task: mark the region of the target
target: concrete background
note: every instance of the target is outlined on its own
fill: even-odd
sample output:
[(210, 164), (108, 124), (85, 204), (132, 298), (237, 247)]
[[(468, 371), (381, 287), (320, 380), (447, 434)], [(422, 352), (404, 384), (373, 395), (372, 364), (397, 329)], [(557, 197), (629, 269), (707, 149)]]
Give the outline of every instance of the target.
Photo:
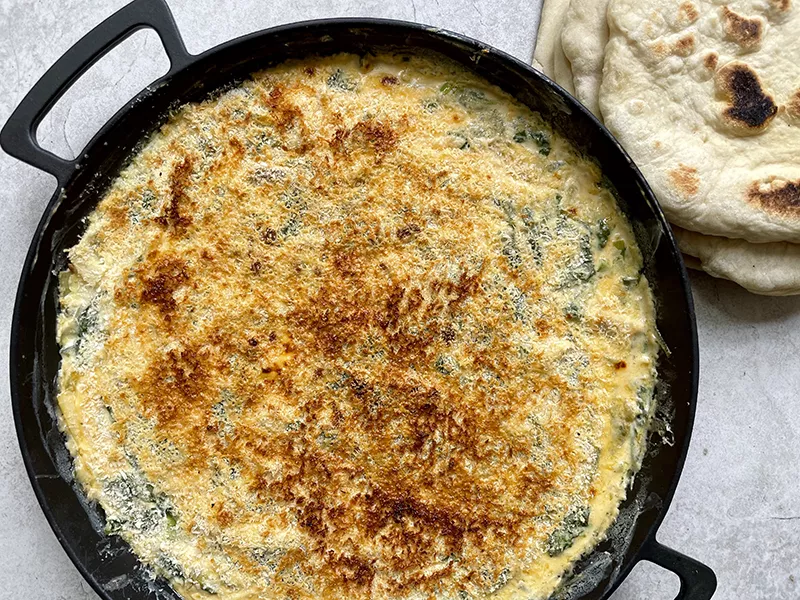
[[(732, 284), (693, 273), (692, 282), (697, 307), (701, 354), (700, 398), (692, 446), (676, 496), (658, 539), (712, 566), (719, 578), (718, 600), (792, 600), (800, 597), (800, 486), (798, 482), (800, 459), (800, 298), (767, 298), (755, 296)], [(350, 0), (263, 2), (256, 0), (169, 0), (189, 51), (195, 54), (231, 38), (277, 24), (311, 18), (339, 16), (376, 16), (417, 21), (454, 30), (485, 41), (527, 61), (532, 54), (540, 7), (539, 0), (393, 0), (357, 2)], [(0, 384), (0, 599), (93, 600), (97, 598), (66, 557), (44, 519), (24, 472), (12, 421), (8, 385)], [(0, 0), (0, 123), (4, 123), (14, 107), (50, 65), (92, 27), (126, 3), (122, 0), (100, 1), (76, 0)], [(114, 111), (145, 85), (166, 71), (168, 62), (153, 32), (139, 32), (94, 67), (58, 104), (39, 128), (43, 145), (71, 158)], [(16, 284), (34, 228), (55, 186), (51, 177), (0, 153), (0, 370), (6, 383), (9, 331)], [(678, 578), (646, 562), (638, 566), (615, 595), (613, 600), (668, 600), (676, 596)]]

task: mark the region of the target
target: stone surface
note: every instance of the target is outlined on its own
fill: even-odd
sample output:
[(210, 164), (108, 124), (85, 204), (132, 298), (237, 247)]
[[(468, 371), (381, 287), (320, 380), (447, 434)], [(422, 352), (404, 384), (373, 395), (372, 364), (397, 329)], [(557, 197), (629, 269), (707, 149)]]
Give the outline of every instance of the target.
[[(800, 424), (800, 298), (767, 298), (754, 296), (731, 284), (693, 273), (701, 352), (701, 391), (693, 442), (676, 497), (659, 535), (660, 541), (712, 565), (719, 578), (718, 600), (791, 600), (800, 597), (800, 487), (798, 483)], [(527, 61), (531, 56), (539, 9), (537, 0), (430, 0), (353, 2), (345, 0), (266, 2), (251, 0), (171, 0), (171, 5), (190, 52), (197, 53), (230, 38), (273, 25), (309, 18), (340, 16), (377, 16), (418, 21), (455, 30), (480, 39)], [(92, 600), (97, 598), (69, 561), (43, 517), (28, 482), (17, 445), (7, 383), (0, 387), (0, 598)], [(13, 108), (50, 65), (93, 26), (124, 4), (123, 0), (92, 2), (85, 0), (0, 0), (0, 123), (4, 123)], [(155, 34), (141, 31), (84, 76), (43, 122), (38, 135), (44, 145), (63, 155), (74, 156), (96, 129), (124, 102), (168, 67)], [(32, 233), (54, 188), (53, 178), (0, 153), (0, 281), (0, 368), (7, 369), (9, 331), (16, 284)], [(613, 598), (617, 600), (667, 600), (676, 596), (677, 577), (645, 562), (637, 567)]]

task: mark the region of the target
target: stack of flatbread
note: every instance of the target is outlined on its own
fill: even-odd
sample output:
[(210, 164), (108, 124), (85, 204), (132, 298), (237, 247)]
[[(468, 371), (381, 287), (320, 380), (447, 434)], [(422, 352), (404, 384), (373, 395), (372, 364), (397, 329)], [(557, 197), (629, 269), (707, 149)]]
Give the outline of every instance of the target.
[(754, 293), (773, 295), (800, 294), (800, 0), (545, 0), (533, 63), (571, 93), (603, 121), (631, 155), (651, 185), (675, 231), (681, 250), (691, 259), (686, 263), (715, 276), (733, 280)]

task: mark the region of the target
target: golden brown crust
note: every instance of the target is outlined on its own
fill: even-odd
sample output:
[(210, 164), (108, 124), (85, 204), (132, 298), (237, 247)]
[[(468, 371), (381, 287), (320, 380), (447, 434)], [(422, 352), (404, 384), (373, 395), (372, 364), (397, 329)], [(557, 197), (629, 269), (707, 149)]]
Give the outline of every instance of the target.
[[(216, 332), (199, 347), (169, 352), (166, 360), (153, 363), (145, 378), (135, 384), (147, 415), (156, 418), (163, 433), (172, 439), (182, 439), (196, 468), (201, 468), (209, 461), (209, 443), (215, 455), (239, 466), (255, 493), (296, 506), (300, 525), (314, 543), (310, 549), (326, 567), (326, 580), (340, 580), (343, 588), (333, 587), (331, 594), (369, 588), (376, 569), (417, 573), (440, 554), (462, 554), (465, 545), (480, 548), (486, 564), (501, 563), (509, 546), (524, 538), (525, 524), (543, 509), (537, 506), (553, 482), (533, 464), (505, 477), (503, 503), (481, 472), (471, 473), (468, 464), (491, 464), (526, 453), (528, 442), (522, 440), (498, 447), (485, 446), (484, 439), (502, 439), (503, 415), (499, 411), (496, 422), (487, 423), (478, 408), (489, 401), (506, 411), (500, 397), (460, 400), (458, 388), (441, 381), (435, 386), (401, 384), (403, 370), (425, 361), (435, 346), (454, 334), (441, 330), (440, 319), (454, 316), (460, 305), (480, 291), (481, 270), (471, 274), (464, 271), (457, 281), (432, 280), (425, 291), (442, 300), (427, 303), (421, 290), (405, 285), (381, 286), (375, 272), (381, 268), (369, 254), (358, 250), (344, 255), (333, 249), (330, 264), (334, 271), (316, 295), (303, 300), (289, 317), (296, 338), (303, 348), (319, 348), (333, 360), (365, 331), (383, 331), (392, 366), (384, 375), (349, 375), (341, 403), (332, 406), (338, 435), (346, 441), (348, 431), (362, 431), (369, 445), (356, 449), (378, 461), (375, 469), (365, 473), (363, 465), (344, 459), (357, 448), (313, 449), (315, 439), (325, 433), (312, 425), (320, 406), (319, 401), (310, 398), (300, 412), (300, 430), (271, 440), (239, 429), (225, 446), (218, 443), (219, 426), (202, 407), (208, 403), (213, 380), (230, 372), (219, 356), (239, 350), (226, 332)], [(155, 279), (144, 279), (145, 295), (152, 296), (159, 307), (175, 308), (169, 292), (185, 278), (172, 261), (160, 261)], [(390, 553), (379, 562), (355, 548), (347, 554), (330, 553), (348, 538), (368, 540), (377, 537), (399, 554)], [(337, 480), (368, 476), (371, 490), (342, 507)], [(430, 576), (411, 575), (394, 583), (390, 590), (397, 594), (431, 584), (451, 574), (445, 570)], [(268, 381), (266, 389), (297, 394), (303, 386), (282, 368), (263, 367), (262, 373), (277, 373), (282, 379)], [(267, 351), (276, 338), (265, 330), (245, 341), (253, 359)], [(253, 454), (283, 461), (282, 477), (277, 480), (252, 459)], [(487, 349), (475, 362), (496, 370), (505, 348)], [(486, 546), (484, 538), (502, 532), (504, 546)], [(448, 450), (444, 463), (431, 456), (431, 445)], [(228, 512), (220, 518), (218, 506), (216, 520), (222, 527), (233, 518)], [(563, 383), (554, 380), (549, 384), (571, 399)], [(351, 293), (355, 288), (372, 300), (367, 305)], [(395, 437), (407, 431), (406, 446), (398, 447)], [(322, 368), (314, 378), (329, 379), (333, 374)], [(302, 491), (309, 479), (324, 485)], [(296, 344), (282, 344), (282, 350), (299, 351)], [(394, 404), (386, 405), (386, 396), (397, 398)], [(423, 490), (437, 490), (435, 494), (419, 494)], [(303, 362), (302, 352), (291, 361)], [(568, 426), (559, 435), (570, 436)], [(174, 323), (164, 324), (175, 332)]]
[(178, 258), (164, 257), (149, 257), (154, 266), (151, 273), (145, 274), (139, 273), (141, 284), (139, 298), (142, 303), (155, 305), (160, 312), (168, 318), (168, 314), (176, 309), (176, 304), (173, 294), (181, 286), (187, 283), (189, 279), (186, 262)]
[(692, 2), (687, 1), (680, 4), (678, 11), (679, 21), (687, 25), (695, 22), (700, 17), (696, 7)]
[(788, 12), (791, 8), (791, 0), (770, 0), (770, 4), (777, 9), (782, 12)]
[(181, 162), (175, 165), (170, 177), (170, 197), (164, 214), (155, 218), (156, 222), (166, 227), (171, 227), (175, 232), (180, 232), (192, 223), (192, 218), (187, 213), (191, 210), (189, 198), (186, 191), (190, 183), (190, 178), (192, 171), (192, 160), (191, 156), (185, 156)]
[(683, 36), (677, 40), (674, 46), (674, 53), (680, 56), (685, 57), (694, 52), (696, 42), (694, 35), (690, 34)]
[(790, 116), (796, 118), (800, 118), (800, 88), (791, 95), (786, 105), (786, 110)]
[(696, 40), (693, 34), (689, 33), (677, 39), (674, 43), (668, 43), (662, 40), (657, 41), (651, 45), (651, 50), (658, 59), (663, 59), (669, 56), (674, 55), (686, 57), (692, 54), (695, 49)]
[(391, 150), (397, 142), (398, 136), (396, 126), (370, 119), (363, 121), (359, 121), (352, 129), (337, 129), (333, 139), (329, 144), (334, 152), (348, 155), (353, 152), (361, 152), (370, 147), (380, 155)]
[(684, 197), (690, 197), (696, 195), (699, 190), (700, 181), (697, 169), (680, 163), (677, 168), (671, 170), (668, 174), (673, 184)]
[[(102, 347), (106, 361), (91, 366), (94, 389), (114, 406), (114, 425), (138, 470), (172, 501), (177, 518), (159, 552), (179, 538), (228, 568), (197, 574), (184, 566), (198, 559), (177, 558), (193, 591), (213, 578), (220, 592), (245, 589), (269, 598), (412, 598), (415, 594), (484, 595), (513, 576), (534, 578), (537, 561), (549, 561), (547, 541), (572, 507), (594, 506), (596, 498), (625, 494), (617, 453), (631, 461), (630, 438), (607, 438), (611, 420), (632, 426), (639, 387), (652, 379), (648, 345), (633, 347), (649, 318), (647, 288), (624, 285), (622, 275), (638, 275), (641, 264), (632, 234), (600, 180), (600, 174), (529, 113), (512, 106), (505, 118), (483, 88), (449, 91), (406, 83), (401, 75), (334, 69), (323, 60), (264, 74), (221, 99), (187, 109), (163, 131), (161, 152), (142, 155), (134, 164), (156, 196), (141, 219), (124, 207), (142, 204), (139, 192), (109, 194), (94, 219), (116, 223), (102, 244), (89, 233), (78, 249), (96, 242), (106, 257), (141, 242), (141, 256), (125, 256), (111, 288), (114, 302)], [(566, 197), (566, 180), (581, 182), (580, 199)], [(544, 579), (551, 587), (574, 556)], [(152, 535), (131, 539), (137, 549), (158, 538)], [(616, 492), (601, 489), (601, 477), (611, 478)], [(598, 529), (608, 527), (608, 516), (595, 515)], [(602, 246), (593, 228), (608, 227)], [(602, 477), (597, 470), (601, 459), (612, 463)], [(165, 170), (163, 187), (149, 175)], [(612, 266), (599, 273), (599, 258)]]
[(738, 14), (731, 10), (726, 6), (722, 6), (722, 13), (723, 27), (727, 36), (744, 48), (749, 49), (754, 48), (761, 44), (763, 33), (763, 20), (758, 17), (749, 18)]

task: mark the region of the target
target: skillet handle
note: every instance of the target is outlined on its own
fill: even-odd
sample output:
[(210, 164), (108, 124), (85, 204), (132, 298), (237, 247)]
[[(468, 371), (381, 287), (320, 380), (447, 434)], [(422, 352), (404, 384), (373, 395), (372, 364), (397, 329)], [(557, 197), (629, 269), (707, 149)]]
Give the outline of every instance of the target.
[(144, 28), (151, 28), (156, 31), (160, 38), (170, 61), (170, 75), (181, 68), (191, 60), (170, 10), (165, 0), (134, 0), (102, 22), (71, 47), (41, 78), (23, 99), (0, 132), (0, 146), (10, 155), (56, 176), (60, 186), (64, 185), (76, 166), (78, 160), (66, 160), (42, 148), (36, 138), (36, 131), (42, 119), (62, 96), (86, 71), (109, 51), (137, 30)]
[(649, 561), (675, 573), (680, 578), (680, 590), (675, 600), (708, 600), (712, 598), (717, 586), (717, 581), (714, 572), (707, 566), (681, 553), (660, 544), (653, 536), (645, 543), (640, 552), (639, 559)]

